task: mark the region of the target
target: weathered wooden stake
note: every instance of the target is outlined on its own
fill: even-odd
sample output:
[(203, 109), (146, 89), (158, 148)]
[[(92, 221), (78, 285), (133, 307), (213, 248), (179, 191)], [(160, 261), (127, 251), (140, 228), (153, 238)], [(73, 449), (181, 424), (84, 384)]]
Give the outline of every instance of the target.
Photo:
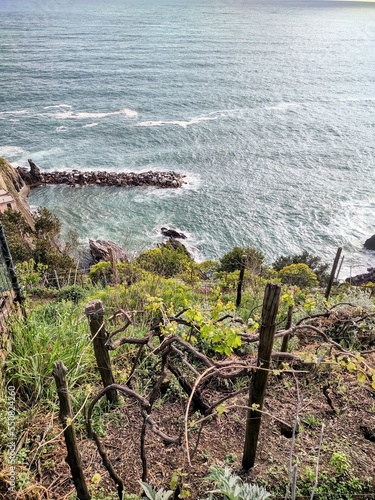
[(112, 248), (109, 248), (108, 251), (110, 259), (111, 266), (113, 275), (113, 280), (114, 284), (118, 284), (120, 282), (118, 272), (117, 265), (115, 259), (114, 253)]
[(337, 282), (340, 274), (340, 273), (343, 263), (345, 256), (342, 256), (336, 273), (335, 279)]
[(67, 374), (67, 369), (61, 361), (54, 363), (53, 376), (55, 380), (60, 403), (60, 411), (59, 416), (62, 426), (63, 424), (65, 441), (68, 454), (67, 455), (66, 460), (71, 470), (72, 477), (77, 494), (77, 498), (81, 500), (90, 500), (91, 496), (88, 490), (85, 480), (82, 467), (81, 457), (78, 449), (77, 444), (74, 426), (71, 422), (73, 415), (66, 376)]
[[(289, 306), (287, 314), (287, 322), (286, 320), (285, 330), (289, 330), (290, 329), (292, 324), (293, 306)], [(287, 352), (288, 344), (290, 339), (290, 335), (287, 335), (283, 337), (283, 338), (281, 347), (280, 352)]]
[(236, 306), (237, 308), (240, 306), (242, 298), (242, 291), (244, 275), (245, 270), (246, 266), (246, 255), (242, 255), (241, 262), (241, 266), (237, 290)]
[[(104, 324), (104, 310), (102, 302), (99, 300), (92, 300), (86, 304), (85, 311), (89, 324), (92, 337), (97, 366), (99, 370), (104, 388), (114, 383), (115, 383), (112, 371), (110, 358), (107, 346), (106, 347), (107, 335)], [(111, 404), (117, 404), (118, 400), (117, 392), (115, 390), (107, 392), (106, 397)]]
[(342, 250), (342, 249), (343, 248), (339, 247), (336, 254), (332, 268), (328, 284), (326, 289), (325, 296), (325, 297), (328, 301), (328, 299), (330, 295), (332, 286), (335, 278), (337, 266), (338, 266)]
[(55, 271), (54, 269), (54, 273), (57, 285), (58, 290), (60, 290), (61, 289), (59, 279), (57, 273), (56, 269)]
[(263, 304), (261, 324), (259, 333), (260, 337), (258, 351), (257, 366), (263, 368), (254, 372), (250, 389), (248, 409), (246, 424), (246, 430), (244, 450), (242, 465), (245, 470), (248, 470), (254, 466), (261, 419), (261, 412), (266, 390), (268, 375), (276, 325), (275, 323), (278, 310), (281, 289), (279, 285), (268, 283), (265, 290)]
[(79, 264), (77, 263), (75, 271), (74, 279), (74, 283), (72, 284), (76, 285), (77, 280), (77, 276)]

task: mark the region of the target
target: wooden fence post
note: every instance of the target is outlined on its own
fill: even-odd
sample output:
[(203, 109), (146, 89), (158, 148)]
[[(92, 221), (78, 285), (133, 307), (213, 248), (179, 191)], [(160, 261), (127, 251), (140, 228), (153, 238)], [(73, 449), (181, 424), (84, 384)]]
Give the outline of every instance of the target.
[[(285, 330), (289, 330), (291, 328), (292, 324), (293, 306), (289, 306), (287, 314), (287, 319), (285, 327)], [(288, 344), (290, 339), (290, 335), (286, 335), (283, 337), (282, 344), (280, 350), (280, 352), (287, 352)]]
[(345, 256), (342, 256), (336, 273), (335, 279), (337, 282), (340, 274), (340, 273), (344, 260)]
[(117, 266), (115, 259), (115, 256), (112, 248), (109, 248), (108, 251), (109, 256), (110, 260), (111, 267), (113, 275), (113, 282), (115, 285), (120, 283)]
[(90, 500), (91, 496), (88, 490), (83, 473), (81, 458), (77, 445), (74, 426), (71, 422), (73, 415), (71, 403), (68, 390), (68, 386), (66, 377), (67, 373), (67, 369), (61, 361), (59, 361), (54, 364), (53, 371), (53, 376), (55, 380), (60, 404), (60, 409), (59, 418), (64, 430), (65, 441), (68, 454), (67, 455), (66, 460), (71, 470), (72, 477), (77, 494), (77, 498), (81, 500)]
[[(107, 336), (104, 324), (104, 310), (102, 302), (99, 300), (92, 300), (86, 304), (85, 311), (89, 323), (97, 365), (101, 376), (102, 382), (104, 387), (115, 383), (114, 377), (112, 371), (110, 358), (107, 346), (106, 347)], [(117, 392), (114, 390), (106, 393), (107, 400), (112, 404), (118, 404), (118, 399)]]
[(242, 298), (242, 291), (244, 275), (245, 270), (246, 266), (246, 255), (242, 255), (241, 262), (241, 266), (238, 284), (237, 289), (236, 308), (240, 306)]
[(325, 296), (326, 300), (328, 300), (335, 277), (336, 273), (336, 270), (338, 266), (342, 250), (342, 249), (343, 248), (339, 247), (336, 254), (332, 268), (328, 284), (326, 289)]
[(260, 337), (258, 351), (257, 367), (264, 368), (253, 372), (250, 390), (246, 426), (245, 442), (242, 463), (243, 469), (248, 470), (254, 466), (261, 419), (261, 412), (265, 395), (272, 350), (276, 325), (275, 323), (278, 310), (281, 289), (279, 285), (268, 283), (266, 286), (263, 303), (262, 316), (259, 335)]

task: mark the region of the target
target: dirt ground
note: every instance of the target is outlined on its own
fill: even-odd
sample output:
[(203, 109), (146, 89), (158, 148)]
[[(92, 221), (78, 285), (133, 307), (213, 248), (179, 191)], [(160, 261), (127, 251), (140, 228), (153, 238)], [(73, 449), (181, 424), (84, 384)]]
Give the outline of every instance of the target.
[[(373, 494), (369, 492), (357, 498), (375, 498), (375, 444), (374, 440), (375, 420), (375, 395), (369, 386), (358, 384), (355, 377), (348, 373), (333, 374), (313, 372), (298, 375), (298, 389), (294, 377), (289, 374), (270, 377), (257, 451), (256, 465), (249, 475), (242, 472), (241, 466), (245, 432), (247, 394), (243, 394), (228, 402), (221, 415), (207, 421), (202, 429), (197, 448), (194, 452), (200, 425), (194, 422), (202, 417), (197, 413), (189, 416), (189, 445), (191, 465), (187, 461), (186, 444), (183, 437), (181, 445), (164, 446), (162, 440), (148, 429), (146, 437), (147, 481), (157, 488), (168, 488), (173, 472), (180, 471), (188, 474), (182, 478), (187, 483), (192, 499), (205, 498), (210, 485), (202, 480), (208, 475), (210, 465), (229, 466), (244, 478), (273, 486), (287, 481), (293, 440), (292, 463), (298, 463), (298, 479), (315, 469), (321, 433), (324, 424), (318, 474), (334, 475), (340, 465), (332, 465), (332, 455), (340, 451), (350, 462), (350, 474), (363, 480), (368, 477), (373, 486)], [(102, 443), (117, 473), (122, 479), (126, 493), (139, 494), (142, 469), (140, 450), (141, 417), (138, 404), (132, 400), (126, 399), (119, 408), (99, 418), (96, 428), (100, 431)], [(39, 498), (62, 499), (74, 498), (74, 488), (65, 459), (66, 452), (62, 435), (52, 445), (44, 447), (39, 459), (33, 466), (38, 482), (25, 487), (20, 496), (3, 493), (1, 498)], [(82, 424), (77, 430), (85, 477), (100, 499), (112, 498), (110, 492), (116, 493), (116, 488), (103, 465), (94, 443), (86, 438)], [(161, 430), (171, 436), (183, 435), (186, 398), (171, 394), (164, 397), (163, 404), (156, 402), (152, 415)], [(25, 440), (37, 443), (45, 433), (52, 417), (53, 426), (48, 433), (48, 437), (57, 435), (60, 429), (57, 414), (38, 416), (29, 426)], [(212, 387), (209, 391), (212, 402), (224, 394)], [(295, 424), (298, 404), (299, 408), (299, 426), (294, 441), (292, 430)], [(100, 474), (98, 485), (92, 482), (93, 474)]]

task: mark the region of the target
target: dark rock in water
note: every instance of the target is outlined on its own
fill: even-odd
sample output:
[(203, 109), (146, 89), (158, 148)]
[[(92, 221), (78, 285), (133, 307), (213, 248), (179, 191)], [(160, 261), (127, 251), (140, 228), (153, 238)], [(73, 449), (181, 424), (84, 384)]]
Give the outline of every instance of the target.
[(111, 252), (114, 260), (118, 262), (127, 262), (128, 259), (124, 251), (120, 246), (115, 243), (111, 241), (105, 240), (93, 240), (89, 239), (89, 246), (91, 255), (95, 262), (103, 261), (107, 261), (111, 260)]
[(182, 247), (186, 248), (185, 247), (182, 243), (178, 241), (175, 238), (171, 237), (168, 240), (168, 242), (173, 248), (177, 250), (177, 249), (181, 249)]
[(24, 167), (17, 167), (18, 174), (22, 180), (27, 186), (32, 187), (38, 186), (42, 184), (42, 175), (40, 169), (30, 158), (28, 161), (30, 166), (30, 170)]
[(373, 236), (366, 240), (364, 244), (364, 247), (369, 250), (374, 250), (375, 252), (375, 235), (373, 235)]
[(186, 235), (173, 229), (162, 227), (161, 230), (161, 232), (164, 236), (179, 239), (185, 239), (187, 238)]
[(363, 285), (369, 283), (375, 283), (375, 268), (370, 268), (368, 273), (360, 274), (353, 277), (346, 278), (345, 282), (348, 282), (353, 285), (358, 286)]
[(30, 174), (33, 179), (35, 179), (36, 182), (40, 180), (41, 178), (41, 172), (39, 167), (30, 159), (28, 159), (28, 162), (30, 166)]

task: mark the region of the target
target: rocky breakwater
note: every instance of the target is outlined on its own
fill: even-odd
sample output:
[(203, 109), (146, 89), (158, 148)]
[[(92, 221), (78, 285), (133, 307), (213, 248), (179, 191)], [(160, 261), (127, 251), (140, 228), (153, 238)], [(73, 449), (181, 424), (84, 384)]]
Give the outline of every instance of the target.
[(162, 188), (176, 188), (181, 187), (184, 183), (185, 175), (174, 171), (165, 172), (159, 171), (152, 171), (136, 173), (132, 172), (85, 171), (74, 170), (70, 171), (42, 171), (32, 160), (28, 160), (30, 166), (30, 170), (24, 167), (18, 167), (17, 170), (20, 176), (29, 187), (36, 187), (42, 185), (64, 184), (72, 186), (86, 186), (90, 185), (126, 187), (137, 186), (152, 186)]

